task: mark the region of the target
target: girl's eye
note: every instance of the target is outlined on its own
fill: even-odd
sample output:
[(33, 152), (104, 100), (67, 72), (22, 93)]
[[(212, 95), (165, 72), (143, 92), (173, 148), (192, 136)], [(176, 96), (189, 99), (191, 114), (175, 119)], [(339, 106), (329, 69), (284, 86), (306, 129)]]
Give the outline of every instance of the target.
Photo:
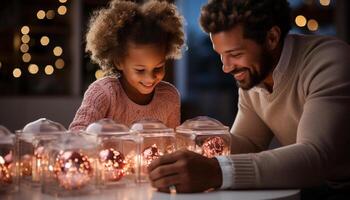
[(163, 71), (163, 70), (165, 66), (161, 66), (161, 67), (154, 68), (154, 72), (159, 72)]
[(136, 72), (141, 73), (145, 71), (144, 69), (136, 69), (135, 68)]

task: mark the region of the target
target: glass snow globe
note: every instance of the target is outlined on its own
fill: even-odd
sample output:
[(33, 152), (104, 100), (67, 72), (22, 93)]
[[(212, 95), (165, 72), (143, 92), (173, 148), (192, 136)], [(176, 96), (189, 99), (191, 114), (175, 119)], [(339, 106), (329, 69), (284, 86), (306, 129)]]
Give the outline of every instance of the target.
[(97, 142), (98, 146), (98, 182), (101, 187), (115, 187), (128, 185), (136, 183), (139, 172), (139, 156), (140, 137), (136, 135), (126, 126), (116, 122), (111, 119), (105, 118), (91, 124), (87, 127), (85, 133), (87, 137)]
[(165, 126), (161, 121), (152, 119), (145, 119), (133, 123), (130, 130), (137, 131), (141, 137), (140, 154), (140, 162), (141, 160), (140, 167), (140, 173), (139, 182), (147, 182), (148, 180), (147, 175), (148, 177), (147, 168), (151, 162), (156, 159), (165, 154), (173, 153), (176, 149), (176, 143), (174, 130)]
[(44, 154), (48, 159), (47, 166), (47, 170), (44, 171), (43, 175), (41, 188), (43, 193), (61, 197), (70, 196), (77, 196), (89, 194), (97, 192), (97, 151), (97, 144), (88, 140), (82, 135), (71, 133), (61, 136), (56, 140), (46, 144)]
[(15, 146), (16, 146), (15, 141), (15, 135), (11, 133), (8, 129), (3, 126), (0, 125), (0, 195), (3, 194), (13, 192), (17, 190), (18, 188), (17, 176), (16, 171), (16, 158), (15, 153), (16, 155)]
[(41, 118), (37, 120), (29, 123), (25, 125), (23, 129), (16, 132), (18, 145), (19, 163), (19, 169), (20, 181), (21, 185), (30, 185), (35, 187), (40, 186), (40, 181), (44, 168), (47, 163), (48, 158), (43, 155), (44, 149), (44, 145), (55, 139), (60, 135), (66, 134), (66, 130), (63, 125), (45, 118)]
[(200, 116), (195, 118), (187, 120), (181, 125), (176, 128), (176, 140), (178, 149), (183, 148), (193, 151), (207, 157), (211, 158), (215, 156), (225, 155), (229, 155), (230, 153), (231, 139), (228, 127), (223, 125), (221, 122), (212, 118), (205, 116)]

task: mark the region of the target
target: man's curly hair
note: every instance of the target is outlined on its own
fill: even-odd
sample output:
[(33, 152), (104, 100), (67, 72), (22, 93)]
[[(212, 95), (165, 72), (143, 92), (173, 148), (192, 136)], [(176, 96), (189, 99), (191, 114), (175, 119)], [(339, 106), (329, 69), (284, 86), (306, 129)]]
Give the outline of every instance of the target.
[(244, 37), (254, 40), (260, 44), (264, 43), (268, 31), (275, 25), (281, 29), (281, 39), (284, 39), (291, 28), (291, 10), (287, 1), (288, 0), (210, 0), (207, 4), (202, 7), (200, 17), (200, 23), (203, 30), (207, 33), (215, 34), (216, 33), (229, 30), (237, 25), (242, 24), (244, 32)]
[(96, 63), (108, 74), (116, 70), (113, 60), (121, 61), (125, 58), (127, 51), (127, 43), (131, 42), (135, 44), (155, 44), (166, 48), (166, 59), (176, 59), (181, 57), (181, 49), (184, 43), (183, 19), (174, 5), (165, 1), (156, 0), (142, 1), (112, 0), (107, 8), (96, 11), (91, 18), (86, 36), (86, 47), (85, 51), (91, 55), (91, 60)]

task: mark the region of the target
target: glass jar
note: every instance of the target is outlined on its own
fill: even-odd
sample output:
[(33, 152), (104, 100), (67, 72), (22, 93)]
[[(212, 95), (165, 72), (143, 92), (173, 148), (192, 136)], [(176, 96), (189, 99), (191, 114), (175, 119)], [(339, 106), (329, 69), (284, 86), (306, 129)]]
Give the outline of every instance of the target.
[(165, 126), (162, 122), (158, 120), (149, 119), (145, 119), (136, 122), (131, 125), (131, 130), (138, 132), (139, 136), (141, 136), (140, 155), (140, 176), (138, 180), (140, 182), (148, 182), (148, 175), (147, 168), (153, 160), (154, 160), (165, 154), (173, 153), (176, 149), (176, 143), (174, 130)]
[(18, 187), (17, 175), (16, 170), (16, 166), (15, 135), (11, 133), (8, 129), (1, 125), (0, 126), (0, 196), (1, 194), (10, 193), (16, 191), (17, 191)]
[(215, 156), (226, 155), (230, 155), (231, 140), (229, 128), (217, 120), (206, 116), (200, 116), (195, 118), (187, 120), (181, 125), (176, 128), (176, 140), (178, 149), (183, 148), (193, 151), (207, 157), (211, 158)]
[(46, 165), (48, 159), (43, 155), (44, 149), (44, 145), (53, 140), (57, 138), (58, 136), (66, 133), (66, 129), (60, 123), (54, 122), (45, 118), (41, 118), (37, 120), (32, 122), (31, 122), (24, 126), (23, 130), (16, 131), (18, 145), (19, 159), (19, 173), (21, 186), (27, 185), (37, 187), (39, 187), (44, 165)]
[(96, 141), (98, 145), (98, 179), (99, 185), (103, 188), (116, 187), (135, 184), (139, 173), (139, 156), (140, 138), (125, 125), (117, 123), (111, 119), (105, 118), (91, 124), (86, 128), (86, 135)]
[(82, 135), (72, 133), (68, 133), (57, 138), (57, 140), (46, 143), (44, 154), (48, 159), (47, 166), (47, 170), (44, 169), (42, 183), (42, 191), (43, 193), (61, 197), (70, 196), (76, 196), (89, 194), (97, 192), (97, 156), (97, 144), (88, 140)]

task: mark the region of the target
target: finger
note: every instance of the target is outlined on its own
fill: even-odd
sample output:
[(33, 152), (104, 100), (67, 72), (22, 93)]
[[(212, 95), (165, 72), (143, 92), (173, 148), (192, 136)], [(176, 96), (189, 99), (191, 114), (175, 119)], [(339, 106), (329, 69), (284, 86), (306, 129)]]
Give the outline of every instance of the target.
[(175, 162), (183, 156), (184, 152), (185, 151), (180, 150), (173, 153), (164, 155), (153, 161), (152, 162), (148, 167), (148, 170), (149, 172), (154, 170), (156, 168), (161, 165), (173, 163)]
[(174, 174), (176, 174), (180, 172), (178, 167), (177, 167), (175, 163), (171, 164), (162, 165), (149, 172), (149, 176), (150, 180), (155, 181), (160, 178)]
[(156, 180), (157, 181), (152, 181), (152, 186), (156, 188), (169, 188), (170, 186), (179, 184), (181, 181), (181, 176), (178, 174), (174, 174), (172, 175), (171, 175), (164, 177), (161, 178)]

